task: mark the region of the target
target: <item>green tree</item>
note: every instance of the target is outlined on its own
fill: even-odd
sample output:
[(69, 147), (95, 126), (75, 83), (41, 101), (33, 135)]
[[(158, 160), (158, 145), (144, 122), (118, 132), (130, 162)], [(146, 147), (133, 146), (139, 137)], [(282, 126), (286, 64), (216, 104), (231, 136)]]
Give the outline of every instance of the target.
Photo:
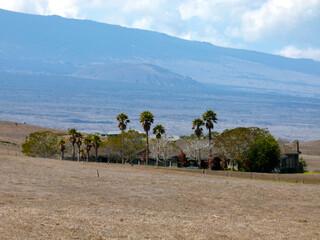
[(151, 125), (154, 121), (154, 117), (152, 113), (149, 111), (145, 111), (140, 114), (140, 123), (141, 123), (143, 128), (146, 133), (146, 165), (148, 165), (149, 153), (149, 141), (148, 132), (150, 131)]
[(31, 133), (26, 141), (22, 145), (22, 153), (28, 156), (32, 157), (51, 158), (58, 154), (58, 150), (56, 146), (58, 141), (58, 138), (56, 134), (49, 131), (44, 131), (46, 132), (37, 132)]
[(212, 140), (212, 136), (211, 132), (214, 127), (214, 124), (212, 123), (217, 123), (217, 119), (218, 121), (216, 114), (213, 110), (208, 110), (203, 114), (202, 118), (205, 123), (205, 125), (209, 132), (209, 144), (210, 158), (212, 155), (212, 147), (213, 145)]
[(72, 149), (72, 157), (74, 161), (75, 157), (75, 150), (76, 138), (77, 130), (74, 128), (68, 130), (68, 134), (71, 135), (69, 139), (70, 143), (71, 141)]
[(92, 145), (95, 150), (95, 158), (97, 162), (98, 158), (98, 150), (101, 144), (102, 144), (102, 140), (101, 140), (100, 136), (96, 135), (93, 135), (92, 138)]
[[(204, 121), (202, 119), (198, 118), (196, 119), (194, 119), (192, 123), (192, 129), (194, 129), (195, 136), (197, 136), (198, 140), (199, 142), (200, 140), (200, 138), (203, 132), (203, 130), (202, 126), (204, 125)], [(200, 148), (196, 151), (198, 151), (197, 157), (197, 161), (199, 166), (201, 165), (201, 150)]]
[(262, 136), (257, 137), (250, 147), (248, 151), (247, 156), (249, 164), (249, 170), (255, 172), (271, 172), (278, 164), (280, 155), (279, 144), (271, 134), (267, 134)]
[[(121, 133), (125, 136), (118, 135), (116, 136), (109, 136), (106, 145), (108, 148), (112, 149), (114, 155), (118, 156), (120, 155), (124, 157), (125, 161), (132, 164), (133, 160), (137, 155), (139, 153), (140, 153), (145, 150), (144, 144), (143, 141), (144, 134), (140, 134), (139, 132), (132, 130), (127, 131), (129, 132), (125, 132)], [(122, 152), (122, 145), (123, 147), (124, 152), (123, 150)], [(125, 140), (122, 142), (123, 138)]]
[(61, 153), (60, 161), (61, 160), (65, 159), (64, 158), (65, 145), (65, 141), (62, 139), (60, 139), (57, 144), (58, 144), (59, 149)]
[(162, 134), (166, 133), (165, 132), (165, 128), (161, 125), (156, 125), (153, 129), (153, 134), (155, 134), (156, 135), (158, 148), (157, 155), (156, 165), (158, 168), (159, 163), (160, 151), (160, 141)]
[(221, 149), (219, 150), (223, 153), (231, 160), (232, 168), (233, 170), (236, 163), (238, 166), (238, 170), (243, 170), (244, 166), (245, 160), (247, 160), (247, 154), (250, 148), (259, 136), (266, 136), (270, 133), (266, 130), (255, 127), (244, 128), (246, 127), (239, 127), (231, 130), (228, 129), (222, 132), (216, 139), (216, 146)]
[(90, 151), (92, 147), (92, 135), (88, 135), (88, 136), (84, 138), (83, 142), (84, 144), (84, 148), (86, 152), (86, 160), (88, 163), (90, 156)]

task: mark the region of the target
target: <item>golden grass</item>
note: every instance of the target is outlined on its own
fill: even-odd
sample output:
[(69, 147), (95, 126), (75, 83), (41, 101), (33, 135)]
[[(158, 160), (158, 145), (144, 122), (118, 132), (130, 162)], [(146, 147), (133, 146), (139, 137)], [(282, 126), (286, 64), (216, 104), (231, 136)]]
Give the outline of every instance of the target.
[[(151, 167), (75, 162), (30, 158), (0, 153), (0, 239), (320, 239), (320, 188), (316, 185), (286, 184), (263, 181), (256, 181), (231, 177), (156, 169)], [(100, 178), (96, 176), (99, 169)]]

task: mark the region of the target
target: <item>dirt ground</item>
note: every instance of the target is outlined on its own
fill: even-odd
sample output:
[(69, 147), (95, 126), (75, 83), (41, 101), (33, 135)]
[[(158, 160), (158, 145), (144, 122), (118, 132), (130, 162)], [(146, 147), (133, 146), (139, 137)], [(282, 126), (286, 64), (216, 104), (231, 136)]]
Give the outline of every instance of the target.
[(0, 121), (0, 140), (5, 140), (14, 143), (18, 144), (22, 144), (25, 140), (27, 136), (31, 133), (39, 131), (51, 131), (55, 133), (64, 134), (68, 133), (66, 132), (68, 131), (62, 130), (52, 129), (40, 127), (22, 123), (18, 123), (6, 121)]
[(75, 162), (43, 159), (27, 158), (10, 149), (0, 149), (0, 239), (143, 239), (320, 239), (320, 185), (288, 184), (185, 173), (136, 166)]
[[(19, 146), (13, 144), (0, 143), (0, 239), (147, 239), (320, 239), (320, 186), (309, 184), (292, 184), (244, 179), (214, 175), (172, 171), (150, 167), (61, 161), (56, 160), (29, 158), (22, 156)], [(21, 144), (30, 132), (48, 130), (34, 126), (0, 121), (0, 139), (14, 143)], [(315, 159), (313, 164), (318, 164), (319, 160)]]

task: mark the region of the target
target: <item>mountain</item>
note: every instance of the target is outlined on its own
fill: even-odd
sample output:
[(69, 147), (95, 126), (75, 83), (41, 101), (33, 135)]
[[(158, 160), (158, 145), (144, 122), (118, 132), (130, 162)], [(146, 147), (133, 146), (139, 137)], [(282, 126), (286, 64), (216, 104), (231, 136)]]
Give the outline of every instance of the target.
[(47, 72), (71, 74), (92, 63), (101, 63), (130, 62), (151, 64), (165, 68), (177, 74), (190, 77), (200, 82), (238, 86), (255, 87), (265, 89), (278, 90), (305, 96), (313, 96), (320, 97), (320, 62), (303, 59), (291, 59), (279, 56), (250, 51), (218, 47), (208, 43), (184, 40), (155, 32), (127, 28), (85, 20), (66, 19), (58, 16), (41, 16), (24, 14), (0, 10), (0, 28), (1, 32), (0, 41), (0, 49), (1, 53), (0, 62), (3, 69), (16, 69), (28, 71)]
[[(112, 129), (116, 128), (113, 117), (120, 112), (126, 112), (133, 116), (146, 109), (154, 111), (160, 121), (166, 122), (170, 134), (189, 134), (191, 120), (201, 114), (207, 109), (213, 109), (218, 112), (219, 120), (218, 130), (242, 125), (246, 126), (257, 125), (261, 127), (268, 127), (279, 136), (288, 138), (317, 139), (315, 136), (320, 134), (319, 118), (320, 114), (320, 62), (304, 59), (291, 59), (279, 56), (251, 51), (219, 47), (205, 42), (189, 41), (150, 31), (127, 28), (85, 20), (68, 19), (57, 16), (40, 16), (0, 10), (0, 92), (0, 119), (18, 121), (58, 128), (75, 127), (90, 131), (102, 131), (105, 125)], [(132, 127), (139, 128), (139, 123), (132, 122)]]
[(83, 68), (72, 75), (78, 77), (90, 79), (95, 79), (102, 80), (110, 82), (119, 82), (132, 84), (145, 85), (149, 85), (155, 87), (179, 87), (183, 85), (184, 88), (189, 87), (199, 87), (202, 85), (200, 83), (188, 77), (183, 76), (172, 72), (166, 69), (153, 65), (149, 64), (133, 63), (111, 63), (107, 64), (93, 64)]

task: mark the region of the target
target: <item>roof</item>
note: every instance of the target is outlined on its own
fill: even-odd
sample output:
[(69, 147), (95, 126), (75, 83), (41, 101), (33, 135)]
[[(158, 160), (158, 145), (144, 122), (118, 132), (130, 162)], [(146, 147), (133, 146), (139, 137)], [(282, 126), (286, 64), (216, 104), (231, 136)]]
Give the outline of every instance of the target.
[(300, 154), (300, 153), (297, 149), (295, 145), (297, 143), (292, 143), (288, 144), (280, 144), (280, 156), (281, 158), (286, 157), (286, 155), (296, 154)]

